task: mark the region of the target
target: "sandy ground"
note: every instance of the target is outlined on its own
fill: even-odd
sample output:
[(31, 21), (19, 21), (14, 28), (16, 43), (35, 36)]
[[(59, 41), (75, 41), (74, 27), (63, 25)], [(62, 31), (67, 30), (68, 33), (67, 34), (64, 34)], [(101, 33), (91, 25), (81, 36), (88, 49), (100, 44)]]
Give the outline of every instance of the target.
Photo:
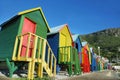
[[(56, 76), (56, 80), (120, 80), (120, 76), (118, 76), (118, 73), (115, 72), (115, 71), (108, 71), (108, 70), (107, 71), (100, 71), (100, 72), (91, 72), (91, 73), (85, 73), (86, 74), (78, 75), (78, 76), (71, 76), (71, 77), (68, 77), (67, 75), (66, 76), (63, 76), (63, 75), (58, 75)], [(120, 73), (119, 73), (120, 74)]]
[[(81, 75), (77, 75), (69, 77), (67, 73), (66, 72), (62, 72), (56, 75), (55, 80), (120, 80), (120, 72), (111, 71), (107, 70), (105, 71), (93, 72), (89, 73), (85, 73)], [(0, 80), (10, 80), (10, 79), (0, 72)], [(16, 74), (12, 76), (15, 78), (19, 78), (18, 77)], [(119, 75), (117, 74), (119, 73)]]
[(0, 72), (0, 80), (11, 80), (9, 78), (4, 75), (4, 74)]

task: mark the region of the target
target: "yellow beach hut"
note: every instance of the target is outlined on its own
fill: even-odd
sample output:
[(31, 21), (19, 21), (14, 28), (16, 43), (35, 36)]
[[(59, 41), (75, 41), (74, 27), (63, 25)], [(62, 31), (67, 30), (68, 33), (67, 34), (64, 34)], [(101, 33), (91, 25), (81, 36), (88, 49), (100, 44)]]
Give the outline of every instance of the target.
[(75, 54), (75, 51), (78, 51), (72, 47), (72, 43), (73, 43), (72, 37), (67, 24), (63, 24), (65, 25), (61, 25), (50, 29), (51, 32), (47, 34), (47, 39), (55, 56), (57, 59), (57, 69), (58, 73), (60, 68), (62, 71), (63, 67), (64, 69), (68, 69), (68, 72), (70, 76), (72, 73), (72, 65), (73, 65), (77, 64), (75, 62), (76, 57), (75, 59), (76, 56), (74, 55), (78, 53), (76, 52)]

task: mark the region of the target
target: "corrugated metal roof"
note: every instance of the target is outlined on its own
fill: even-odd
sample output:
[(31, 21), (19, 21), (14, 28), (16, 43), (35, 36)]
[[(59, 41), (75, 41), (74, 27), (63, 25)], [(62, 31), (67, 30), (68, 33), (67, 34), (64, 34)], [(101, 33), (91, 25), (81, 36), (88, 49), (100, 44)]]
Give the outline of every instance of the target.
[(76, 35), (72, 35), (73, 41), (74, 41), (78, 40), (76, 39), (79, 38), (79, 34), (74, 34)]
[(64, 25), (57, 26), (50, 29), (50, 33), (46, 34), (49, 35), (55, 34), (58, 33), (65, 25), (66, 27), (66, 24), (62, 24)]
[(88, 42), (82, 42), (82, 46), (85, 46), (87, 43)]
[(66, 24), (62, 24), (64, 25), (57, 26), (50, 29), (52, 33), (53, 32), (59, 32), (61, 28), (62, 29), (65, 25), (66, 27)]

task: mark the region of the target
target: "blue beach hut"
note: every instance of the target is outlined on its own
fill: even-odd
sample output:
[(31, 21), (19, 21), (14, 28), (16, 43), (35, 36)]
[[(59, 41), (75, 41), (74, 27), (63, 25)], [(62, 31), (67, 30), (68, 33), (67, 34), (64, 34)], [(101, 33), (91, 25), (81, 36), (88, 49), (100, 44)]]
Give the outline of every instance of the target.
[[(60, 57), (59, 54), (60, 53), (60, 55), (65, 53), (64, 52), (60, 52), (59, 51), (60, 47), (72, 46), (72, 41), (73, 43), (72, 37), (67, 24), (62, 24), (64, 25), (59, 25), (61, 26), (54, 27), (50, 29), (50, 33), (47, 34), (47, 39), (51, 47), (52, 51), (53, 51), (56, 58), (57, 58), (57, 65), (58, 63), (58, 62), (63, 63), (71, 62), (70, 61), (70, 53), (69, 51), (66, 55), (68, 56), (64, 56)], [(58, 64), (57, 67), (57, 73), (60, 69), (59, 65)], [(70, 48), (67, 49), (67, 50), (68, 51)], [(63, 49), (62, 51), (64, 51)]]
[(79, 34), (74, 34), (76, 35), (72, 35), (73, 40), (73, 44), (74, 46), (78, 51), (79, 61), (81, 65), (82, 62), (82, 50), (81, 52), (82, 48), (81, 39), (80, 40)]
[(91, 71), (96, 71), (97, 69), (96, 56), (94, 52), (92, 47), (90, 48), (91, 54)]

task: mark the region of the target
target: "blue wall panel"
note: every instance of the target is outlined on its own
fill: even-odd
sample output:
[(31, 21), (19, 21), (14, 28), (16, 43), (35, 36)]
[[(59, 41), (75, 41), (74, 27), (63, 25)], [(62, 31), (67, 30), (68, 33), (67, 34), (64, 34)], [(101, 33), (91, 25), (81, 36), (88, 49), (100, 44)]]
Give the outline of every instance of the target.
[(78, 52), (82, 52), (81, 51), (82, 46), (79, 39), (77, 39), (76, 42), (78, 45)]
[(77, 38), (75, 42), (76, 43), (75, 46), (77, 49), (79, 54), (79, 58), (80, 58), (79, 62), (82, 63), (82, 56), (81, 51), (82, 47), (81, 42), (79, 38)]
[(59, 33), (56, 34), (48, 35), (47, 37), (48, 43), (49, 43), (52, 50), (58, 62), (58, 54), (59, 42)]
[(97, 69), (97, 65), (96, 60), (94, 56), (96, 55), (92, 52), (92, 62), (91, 67), (91, 71), (96, 71)]

